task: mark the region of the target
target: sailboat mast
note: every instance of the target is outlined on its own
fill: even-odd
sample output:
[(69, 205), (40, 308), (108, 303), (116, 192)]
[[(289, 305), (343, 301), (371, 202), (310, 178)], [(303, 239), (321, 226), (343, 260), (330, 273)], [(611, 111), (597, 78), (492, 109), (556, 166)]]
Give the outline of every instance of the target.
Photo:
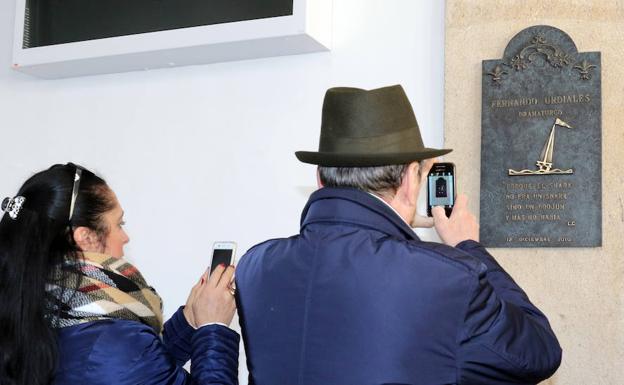
[(544, 162), (549, 165), (552, 165), (553, 160), (554, 144), (555, 136), (556, 124), (554, 124), (551, 130), (547, 146), (546, 155), (544, 159)]
[(558, 118), (557, 117), (552, 127), (548, 138), (542, 150), (539, 160), (536, 161), (536, 165), (539, 169), (534, 171), (526, 169), (519, 171), (510, 168), (507, 173), (511, 176), (518, 175), (533, 175), (556, 174), (574, 174), (574, 169), (563, 170), (557, 169), (552, 170), (556, 126), (559, 126), (572, 129), (572, 127), (565, 122)]
[(537, 161), (536, 165), (542, 170), (548, 171), (552, 166), (552, 159), (554, 147), (554, 134), (557, 123), (555, 122), (551, 128), (551, 131), (548, 139), (544, 146), (540, 156), (540, 160)]

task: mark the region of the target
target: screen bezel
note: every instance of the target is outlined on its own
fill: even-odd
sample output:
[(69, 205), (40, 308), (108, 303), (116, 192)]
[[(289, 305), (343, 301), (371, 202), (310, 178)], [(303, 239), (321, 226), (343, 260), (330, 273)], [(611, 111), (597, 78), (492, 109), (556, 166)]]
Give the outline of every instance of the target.
[(215, 261), (215, 254), (220, 251), (230, 251), (229, 259), (227, 260), (226, 264), (230, 265), (234, 265), (236, 260), (236, 243), (229, 241), (220, 241), (214, 243), (209, 265), (209, 276), (212, 272), (219, 264), (215, 265), (215, 263), (224, 263), (223, 260)]

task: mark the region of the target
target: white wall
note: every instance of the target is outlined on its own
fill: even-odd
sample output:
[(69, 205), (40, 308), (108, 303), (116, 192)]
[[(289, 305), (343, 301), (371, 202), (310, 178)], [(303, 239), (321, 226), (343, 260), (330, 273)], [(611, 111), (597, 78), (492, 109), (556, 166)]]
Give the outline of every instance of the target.
[[(309, 193), (315, 189), (315, 167), (297, 162), (293, 153), (297, 150), (315, 150), (318, 144), (322, 99), (326, 89), (333, 86), (372, 88), (401, 83), (412, 102), (426, 146), (443, 146), (443, 89), (444, 1), (440, 0), (334, 0), (333, 43), (332, 52), (219, 64), (49, 81), (33, 78), (10, 69), (15, 1), (0, 1), (0, 195), (13, 195), (28, 175), (56, 163), (76, 162), (96, 171), (108, 181), (124, 206), (131, 241), (125, 252), (163, 296), (167, 317), (185, 300), (187, 292), (206, 267), (213, 241), (236, 240), (241, 254), (252, 245), (266, 239), (298, 233), (299, 216)], [(240, 383), (246, 383), (244, 364)]]

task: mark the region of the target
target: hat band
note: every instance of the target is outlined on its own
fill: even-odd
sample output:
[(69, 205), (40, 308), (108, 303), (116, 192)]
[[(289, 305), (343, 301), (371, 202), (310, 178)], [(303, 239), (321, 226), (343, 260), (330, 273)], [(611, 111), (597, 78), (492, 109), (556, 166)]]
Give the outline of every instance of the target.
[(392, 153), (411, 152), (425, 149), (421, 139), (417, 134), (418, 132), (415, 127), (393, 133), (374, 137), (355, 138), (349, 137), (321, 137), (319, 148), (319, 152), (352, 153)]

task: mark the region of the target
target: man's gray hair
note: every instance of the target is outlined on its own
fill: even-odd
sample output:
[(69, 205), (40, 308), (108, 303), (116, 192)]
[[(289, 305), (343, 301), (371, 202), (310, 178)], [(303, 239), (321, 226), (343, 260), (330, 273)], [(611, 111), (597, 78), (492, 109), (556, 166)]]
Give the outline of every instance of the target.
[(400, 186), (408, 164), (403, 164), (399, 165), (395, 165), (368, 167), (332, 167), (318, 166), (320, 180), (323, 186), (328, 187), (350, 187), (373, 193), (381, 194), (389, 192), (395, 192)]

